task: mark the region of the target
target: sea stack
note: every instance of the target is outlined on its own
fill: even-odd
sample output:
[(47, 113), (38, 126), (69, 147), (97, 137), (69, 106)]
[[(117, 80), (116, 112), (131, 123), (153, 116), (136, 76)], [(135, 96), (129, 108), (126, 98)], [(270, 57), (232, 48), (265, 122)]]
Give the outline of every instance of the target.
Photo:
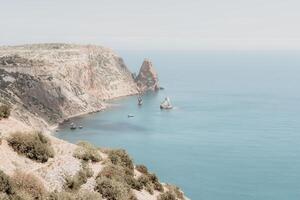
[(140, 92), (151, 91), (155, 91), (159, 89), (158, 75), (157, 74), (155, 70), (151, 61), (147, 59), (145, 59), (141, 67), (138, 75), (135, 80), (140, 91)]

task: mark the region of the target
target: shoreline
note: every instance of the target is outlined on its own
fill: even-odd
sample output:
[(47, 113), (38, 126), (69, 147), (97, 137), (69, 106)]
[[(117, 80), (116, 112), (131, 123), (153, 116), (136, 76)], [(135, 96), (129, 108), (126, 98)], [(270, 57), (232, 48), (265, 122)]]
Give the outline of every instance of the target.
[[(54, 136), (56, 132), (56, 131), (60, 125), (74, 118), (78, 117), (92, 114), (100, 112), (105, 110), (111, 107), (113, 107), (117, 104), (109, 103), (104, 103), (103, 107), (95, 110), (94, 111), (90, 111), (78, 113), (67, 117), (63, 119), (55, 124), (48, 127), (46, 128), (49, 130), (50, 134)], [(123, 96), (115, 97), (111, 99), (108, 99), (108, 101), (110, 101), (124, 98), (126, 97), (135, 96), (139, 93), (134, 93), (136, 94), (131, 94)]]

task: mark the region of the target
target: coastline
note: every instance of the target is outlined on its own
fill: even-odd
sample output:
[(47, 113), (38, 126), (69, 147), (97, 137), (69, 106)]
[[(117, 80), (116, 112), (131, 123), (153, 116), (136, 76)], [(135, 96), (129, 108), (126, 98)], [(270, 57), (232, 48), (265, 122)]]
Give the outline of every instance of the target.
[[(49, 131), (51, 135), (55, 135), (56, 131), (60, 125), (74, 118), (91, 114), (100, 112), (105, 110), (111, 107), (117, 107), (116, 104), (105, 102), (107, 103), (103, 103), (102, 107), (98, 109), (96, 109), (92, 111), (83, 112), (72, 115), (69, 116), (65, 118), (53, 125), (50, 125), (50, 126), (46, 128), (50, 130)], [(139, 94), (138, 93), (132, 94), (116, 97), (106, 100), (109, 101), (120, 99), (131, 96), (135, 96)]]

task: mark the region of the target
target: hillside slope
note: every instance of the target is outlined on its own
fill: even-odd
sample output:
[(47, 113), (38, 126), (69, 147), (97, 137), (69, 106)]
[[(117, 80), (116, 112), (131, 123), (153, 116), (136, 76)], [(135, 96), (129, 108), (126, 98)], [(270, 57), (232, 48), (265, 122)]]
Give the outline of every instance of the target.
[(0, 95), (2, 103), (10, 104), (13, 108), (12, 116), (20, 121), (30, 126), (39, 127), (43, 128), (56, 123), (70, 116), (97, 111), (105, 107), (105, 100), (137, 93), (137, 86), (130, 72), (125, 65), (122, 59), (111, 50), (107, 48), (97, 46), (87, 45), (47, 44), (28, 45), (0, 48)]

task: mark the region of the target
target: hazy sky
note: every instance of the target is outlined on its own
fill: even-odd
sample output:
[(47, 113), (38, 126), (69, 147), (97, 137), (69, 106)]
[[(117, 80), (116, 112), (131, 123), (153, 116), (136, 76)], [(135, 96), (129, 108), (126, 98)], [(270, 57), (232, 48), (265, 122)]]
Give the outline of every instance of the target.
[(300, 0), (146, 0), (57, 0), (0, 0), (0, 45), (45, 42), (60, 42), (93, 43), (107, 46), (117, 49), (205, 49), (230, 49), (300, 49)]

